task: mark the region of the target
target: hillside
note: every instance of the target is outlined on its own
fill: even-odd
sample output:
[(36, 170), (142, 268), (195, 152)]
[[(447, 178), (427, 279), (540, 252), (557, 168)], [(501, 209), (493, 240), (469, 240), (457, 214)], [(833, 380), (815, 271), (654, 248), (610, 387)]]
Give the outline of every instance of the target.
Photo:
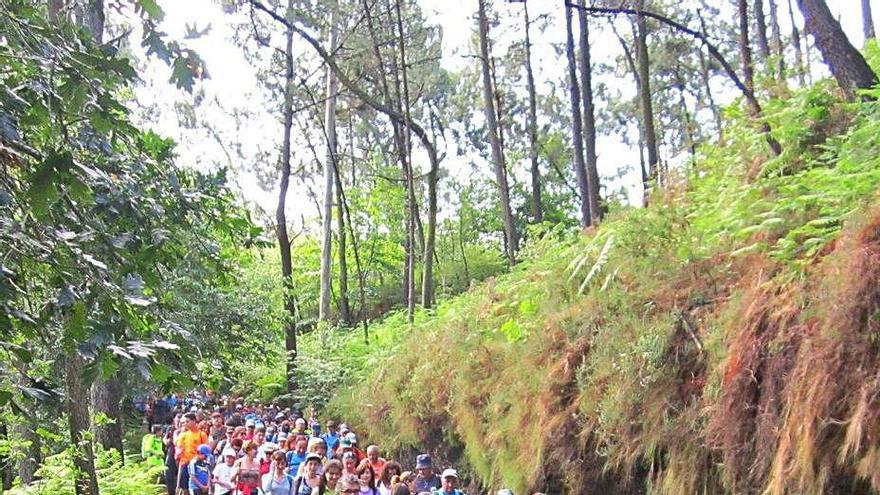
[(662, 193), (651, 195), (649, 208), (614, 211), (600, 227), (581, 234), (552, 230), (531, 239), (517, 268), (445, 303), (408, 329), (402, 317), (373, 330), (390, 337), (386, 346), (376, 346), (374, 359), (354, 372), (354, 384), (330, 403), (330, 411), (353, 421), (375, 441), (393, 450), (425, 447), (458, 464), (484, 489), (510, 487), (518, 494), (538, 490), (550, 493), (876, 493), (880, 488), (880, 453), (875, 440), (880, 427), (880, 351), (876, 338), (880, 300), (880, 211), (876, 196), (880, 175), (880, 108), (877, 102), (844, 103), (827, 81), (768, 103), (767, 109), (785, 153), (774, 160), (762, 154), (761, 135), (736, 108), (728, 109), (724, 136), (714, 145), (705, 147)]

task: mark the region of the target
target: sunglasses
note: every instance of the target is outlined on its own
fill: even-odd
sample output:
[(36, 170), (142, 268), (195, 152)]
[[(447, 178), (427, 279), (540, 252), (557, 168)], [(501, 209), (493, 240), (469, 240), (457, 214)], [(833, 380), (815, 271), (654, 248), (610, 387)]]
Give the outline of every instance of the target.
[(343, 493), (348, 494), (358, 494), (360, 493), (360, 489), (358, 488), (356, 489), (352, 488), (354, 489), (349, 489), (343, 490), (342, 494)]

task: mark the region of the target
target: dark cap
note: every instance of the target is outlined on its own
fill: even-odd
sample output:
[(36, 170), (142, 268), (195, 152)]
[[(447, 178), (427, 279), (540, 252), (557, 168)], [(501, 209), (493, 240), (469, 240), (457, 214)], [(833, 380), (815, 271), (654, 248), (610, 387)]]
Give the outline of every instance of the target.
[(416, 468), (419, 469), (428, 468), (432, 468), (432, 462), (430, 456), (427, 454), (422, 454), (417, 456), (416, 463)]

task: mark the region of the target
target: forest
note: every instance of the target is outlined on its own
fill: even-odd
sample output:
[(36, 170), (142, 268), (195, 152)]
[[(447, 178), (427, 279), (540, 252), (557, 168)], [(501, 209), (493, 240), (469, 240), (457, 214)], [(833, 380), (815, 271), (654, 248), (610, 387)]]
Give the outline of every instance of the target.
[(10, 495), (160, 495), (162, 470), (141, 457), (147, 403), (170, 394), (217, 394), (348, 423), (365, 443), (380, 444), (386, 457), (405, 460), (427, 451), (438, 465), (455, 466), (465, 493), (628, 494), (880, 494), (880, 52), (869, 0), (191, 0), (0, 0), (0, 492)]

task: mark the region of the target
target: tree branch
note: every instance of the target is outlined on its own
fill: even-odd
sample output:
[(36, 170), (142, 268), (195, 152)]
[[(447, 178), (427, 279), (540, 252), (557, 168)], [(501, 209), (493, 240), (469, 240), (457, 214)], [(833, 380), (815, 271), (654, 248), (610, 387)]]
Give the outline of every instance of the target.
[(408, 126), (416, 133), (426, 150), (432, 163), (437, 163), (437, 153), (426, 131), (418, 123), (375, 99), (346, 75), (337, 64), (334, 56), (321, 46), (320, 42), (300, 27), (288, 21), (282, 16), (268, 7), (259, 0), (249, 0), (250, 5), (263, 12), (295, 33), (313, 47), (318, 54), (336, 75), (340, 83), (367, 105), (384, 114), (403, 125)]
[(772, 151), (778, 156), (782, 150), (780, 145), (770, 134), (771, 130), (769, 125), (763, 118), (763, 111), (754, 93), (741, 80), (734, 69), (717, 48), (705, 34), (694, 30), (679, 22), (657, 13), (649, 11), (623, 8), (586, 7), (566, 0), (565, 5), (572, 8), (579, 9), (592, 14), (629, 15), (641, 16), (656, 20), (702, 42), (714, 59), (721, 65), (725, 72), (734, 84), (742, 93), (751, 107), (756, 117), (761, 120), (761, 128)]

